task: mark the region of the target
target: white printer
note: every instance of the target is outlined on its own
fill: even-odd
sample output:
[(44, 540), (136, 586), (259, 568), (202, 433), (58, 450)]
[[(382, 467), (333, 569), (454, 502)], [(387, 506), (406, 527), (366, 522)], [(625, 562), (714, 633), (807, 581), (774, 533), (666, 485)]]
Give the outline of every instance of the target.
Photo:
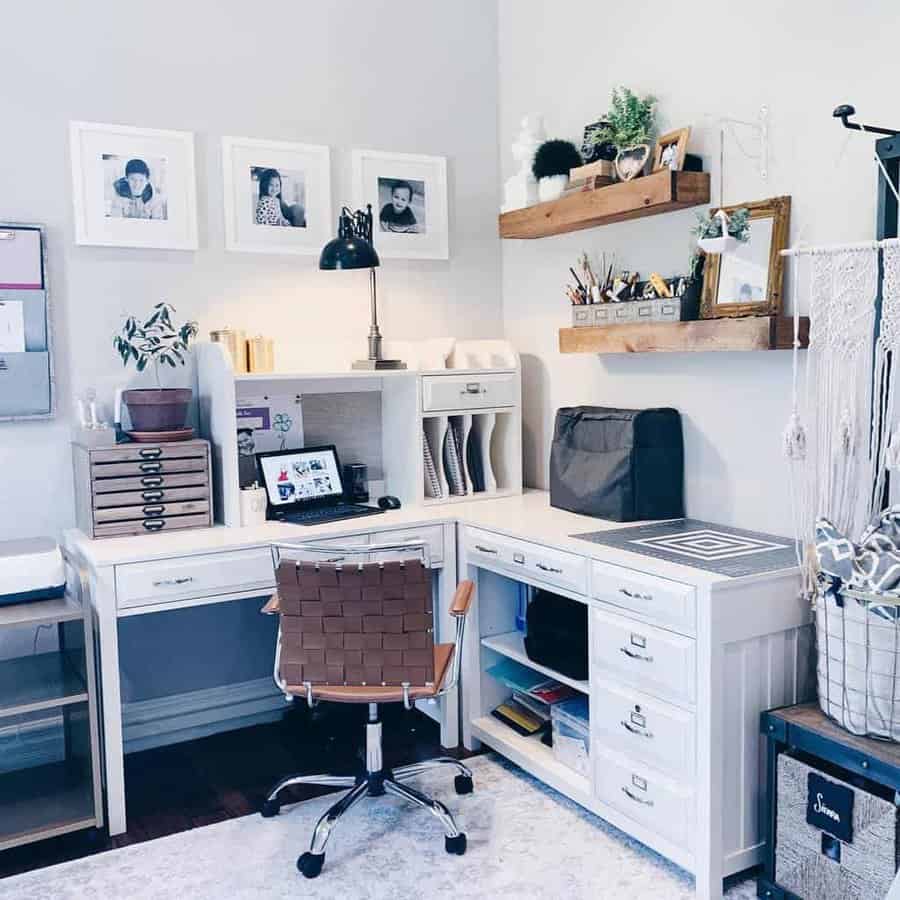
[(55, 541), (49, 538), (33, 538), (0, 542), (0, 606), (17, 603), (56, 598), (63, 596), (66, 588), (66, 578), (65, 567), (60, 549)]

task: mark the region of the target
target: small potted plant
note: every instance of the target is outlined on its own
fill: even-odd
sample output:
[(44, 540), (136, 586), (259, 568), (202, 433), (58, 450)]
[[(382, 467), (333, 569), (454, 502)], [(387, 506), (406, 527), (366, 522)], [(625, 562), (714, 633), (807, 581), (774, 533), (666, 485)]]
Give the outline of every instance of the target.
[(650, 142), (654, 127), (654, 106), (657, 100), (651, 95), (640, 98), (625, 86), (613, 90), (610, 103), (610, 109), (606, 117), (608, 127), (599, 137), (614, 144), (618, 151), (616, 158), (616, 170), (621, 180), (626, 181), (633, 179), (643, 171), (651, 151)]
[(541, 202), (557, 199), (564, 191), (568, 183), (570, 170), (583, 164), (582, 158), (578, 150), (572, 142), (558, 139), (546, 141), (540, 145), (535, 153), (532, 170), (538, 185), (538, 197)]
[(705, 253), (721, 254), (731, 252), (741, 243), (746, 243), (750, 237), (750, 214), (748, 208), (740, 208), (733, 211), (730, 216), (722, 209), (705, 214), (697, 214), (698, 221), (692, 232), (697, 236), (698, 247)]
[(119, 334), (114, 337), (113, 344), (126, 367), (132, 361), (138, 372), (143, 372), (151, 363), (155, 374), (156, 388), (124, 390), (122, 397), (128, 410), (134, 432), (177, 432), (184, 428), (192, 392), (190, 388), (162, 388), (160, 377), (160, 366), (164, 364), (174, 368), (184, 364), (191, 340), (198, 334), (197, 322), (189, 321), (176, 328), (170, 316), (176, 311), (169, 303), (162, 302), (155, 305), (149, 318), (141, 324), (133, 315), (126, 319)]

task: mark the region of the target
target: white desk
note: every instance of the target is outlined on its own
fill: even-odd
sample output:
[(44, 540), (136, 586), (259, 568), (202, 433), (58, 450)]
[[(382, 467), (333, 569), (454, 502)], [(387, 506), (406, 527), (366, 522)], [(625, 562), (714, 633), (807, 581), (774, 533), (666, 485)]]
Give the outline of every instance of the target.
[[(720, 898), (722, 876), (750, 867), (761, 858), (762, 847), (756, 803), (760, 789), (757, 723), (760, 710), (801, 699), (806, 686), (799, 674), (805, 660), (803, 640), (810, 613), (798, 599), (796, 570), (737, 579), (574, 539), (572, 534), (622, 526), (550, 508), (547, 493), (532, 491), (519, 496), (422, 508), (408, 507), (373, 518), (311, 527), (269, 524), (252, 528), (218, 528), (93, 542), (78, 532), (67, 533), (66, 544), (89, 568), (101, 657), (106, 780), (111, 833), (126, 829), (117, 632), (118, 617), (265, 594), (274, 584), (266, 549), (271, 541), (332, 539), (415, 536), (430, 528), (441, 529), (443, 551), (437, 624), (438, 636), (450, 634), (446, 605), (458, 576), (473, 578), (478, 584), (464, 646), (462, 689), (462, 738), (469, 749), (485, 742), (543, 780), (695, 874), (699, 897)], [(590, 695), (592, 774), (586, 779), (560, 765), (545, 746), (515, 734), (489, 717), (490, 710), (510, 693), (483, 671), (505, 651), (502, 635), (513, 631), (516, 581), (547, 588), (589, 605), (591, 675), (583, 690)], [(639, 701), (662, 740), (655, 742), (617, 729), (619, 714)], [(653, 794), (650, 804), (625, 807), (614, 777), (644, 778)], [(654, 661), (635, 663), (616, 652), (618, 644), (637, 631), (652, 643)], [(446, 697), (442, 717), (442, 744), (453, 747), (458, 741), (456, 697)], [(510, 642), (506, 655), (518, 653)]]

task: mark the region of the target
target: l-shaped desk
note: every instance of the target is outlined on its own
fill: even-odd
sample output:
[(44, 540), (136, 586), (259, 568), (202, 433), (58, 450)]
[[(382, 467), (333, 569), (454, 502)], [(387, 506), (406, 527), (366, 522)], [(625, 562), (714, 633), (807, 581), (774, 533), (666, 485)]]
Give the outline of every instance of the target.
[[(460, 695), (441, 700), (441, 743), (449, 748), (458, 745), (461, 719), (463, 744), (472, 750), (485, 743), (564, 794), (696, 875), (698, 897), (720, 898), (723, 877), (761, 862), (764, 828), (759, 816), (760, 764), (759, 711), (805, 699), (810, 612), (799, 597), (797, 569), (733, 578), (571, 537), (579, 533), (617, 528), (622, 525), (553, 509), (545, 492), (529, 491), (521, 495), (439, 506), (407, 507), (378, 516), (306, 527), (274, 523), (244, 528), (223, 527), (94, 541), (77, 531), (66, 532), (65, 544), (86, 569), (99, 647), (105, 782), (111, 835), (126, 831), (126, 814), (118, 620), (124, 617), (268, 595), (274, 586), (270, 544), (285, 541), (333, 544), (427, 541), (438, 584), (435, 627), (439, 641), (452, 632), (448, 606), (457, 578), (472, 577), (478, 585), (466, 634)], [(557, 674), (529, 662), (514, 623), (522, 584), (564, 595), (589, 606), (589, 680), (579, 682), (559, 676), (590, 698), (591, 770), (587, 777), (563, 766), (538, 739), (521, 737), (489, 715), (511, 692), (485, 671), (505, 655), (553, 676)]]

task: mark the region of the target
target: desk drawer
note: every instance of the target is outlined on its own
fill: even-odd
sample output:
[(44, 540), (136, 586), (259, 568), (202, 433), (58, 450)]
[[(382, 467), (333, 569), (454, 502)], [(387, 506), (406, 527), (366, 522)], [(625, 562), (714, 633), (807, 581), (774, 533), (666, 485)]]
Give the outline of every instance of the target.
[(267, 547), (245, 550), (208, 554), (116, 566), (116, 583), (119, 609), (164, 603), (171, 600), (205, 597), (260, 589), (261, 594), (274, 586), (274, 573), (271, 552)]
[(207, 472), (199, 470), (194, 472), (181, 474), (149, 474), (131, 477), (114, 477), (93, 479), (92, 490), (96, 506), (102, 505), (97, 500), (109, 493), (117, 493), (131, 491), (155, 490), (161, 488), (203, 487), (208, 491), (208, 481)]
[(587, 560), (577, 555), (473, 528), (466, 528), (465, 545), (468, 558), (475, 564), (484, 563), (487, 568), (501, 569), (516, 578), (525, 572), (531, 579), (544, 583), (551, 588), (555, 587), (585, 595), (587, 588)]
[(633, 612), (655, 624), (671, 627), (685, 634), (694, 635), (696, 624), (696, 591), (692, 586), (598, 561), (593, 561), (591, 569), (591, 595), (596, 599)]
[(147, 460), (141, 461), (97, 464), (91, 463), (91, 477), (94, 481), (110, 478), (119, 478), (129, 476), (142, 476), (165, 475), (177, 473), (207, 473), (207, 460), (204, 456), (184, 458)]
[(209, 508), (209, 501), (204, 499), (181, 502), (159, 503), (147, 503), (135, 506), (118, 506), (110, 508), (96, 509), (94, 515), (95, 524), (99, 525), (104, 523), (178, 516), (206, 514), (208, 518)]
[[(370, 543), (369, 534), (359, 534), (330, 539), (310, 541), (317, 547), (335, 549), (308, 550), (298, 546), (298, 551), (294, 558), (311, 561), (350, 565), (370, 562), (370, 556), (366, 553), (354, 553), (346, 554), (341, 552), (342, 548), (356, 548), (366, 546)], [(283, 551), (289, 558), (292, 554), (288, 551)]]
[(631, 819), (682, 848), (690, 850), (693, 844), (692, 837), (695, 818), (694, 792), (690, 786), (669, 778), (651, 767), (604, 751), (603, 747), (595, 743), (593, 748), (595, 793), (599, 801), (618, 810)]
[[(431, 567), (440, 567), (443, 563), (444, 555), (443, 526), (426, 526), (425, 527), (405, 529), (374, 533), (371, 538), (371, 544), (414, 542), (423, 542), (427, 544)], [(378, 560), (401, 559), (407, 558), (409, 554), (401, 551), (378, 554)]]
[(680, 704), (694, 704), (696, 695), (695, 641), (690, 638), (595, 608), (591, 609), (591, 665), (601, 677)]
[(506, 374), (423, 376), (423, 408), (424, 412), (448, 410), (466, 410), (515, 406), (517, 387), (514, 373)]
[(672, 776), (691, 784), (695, 776), (695, 718), (694, 714), (641, 693), (612, 683), (596, 681), (591, 700), (591, 722), (595, 737), (605, 746), (631, 759), (651, 765)]

